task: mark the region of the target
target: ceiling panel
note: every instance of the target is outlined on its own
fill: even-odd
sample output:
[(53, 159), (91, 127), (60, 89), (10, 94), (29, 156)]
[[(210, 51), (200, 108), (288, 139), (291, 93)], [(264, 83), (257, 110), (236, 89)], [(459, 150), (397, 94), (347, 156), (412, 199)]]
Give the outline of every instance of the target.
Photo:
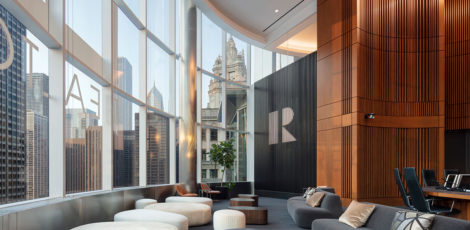
[[(224, 13), (225, 16), (236, 22), (241, 26), (256, 33), (261, 33), (268, 27), (279, 19), (285, 14), (294, 8), (305, 0), (209, 0), (217, 9)], [(274, 10), (278, 10), (277, 14)]]

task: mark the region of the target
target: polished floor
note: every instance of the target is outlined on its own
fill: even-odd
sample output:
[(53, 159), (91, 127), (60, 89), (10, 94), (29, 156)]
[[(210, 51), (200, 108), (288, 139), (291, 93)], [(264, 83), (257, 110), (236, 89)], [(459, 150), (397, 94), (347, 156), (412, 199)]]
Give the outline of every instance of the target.
[[(266, 207), (268, 210), (268, 225), (247, 225), (247, 228), (276, 230), (295, 229), (303, 229), (297, 226), (296, 226), (292, 219), (289, 215), (287, 211), (286, 204), (287, 200), (283, 199), (268, 198), (264, 197), (259, 197), (259, 206)], [(229, 205), (229, 200), (224, 200), (222, 201), (214, 201), (214, 211), (222, 209), (226, 209)], [(192, 227), (191, 226), (190, 230), (213, 230), (212, 223), (204, 226)]]

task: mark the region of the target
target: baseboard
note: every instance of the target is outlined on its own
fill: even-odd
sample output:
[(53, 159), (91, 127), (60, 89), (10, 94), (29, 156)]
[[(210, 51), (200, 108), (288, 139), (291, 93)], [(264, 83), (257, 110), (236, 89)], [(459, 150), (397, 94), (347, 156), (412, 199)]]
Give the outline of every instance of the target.
[(299, 193), (284, 192), (280, 191), (262, 190), (255, 190), (255, 194), (259, 195), (260, 196), (269, 197), (274, 198), (287, 199), (291, 197), (303, 195)]

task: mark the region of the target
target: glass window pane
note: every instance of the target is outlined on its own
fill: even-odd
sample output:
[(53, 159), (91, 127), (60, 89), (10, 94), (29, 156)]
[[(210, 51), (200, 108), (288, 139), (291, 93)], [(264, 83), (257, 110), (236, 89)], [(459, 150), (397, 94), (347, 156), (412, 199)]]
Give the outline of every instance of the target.
[(246, 118), (247, 98), (247, 94), (246, 89), (239, 86), (235, 84), (231, 84), (227, 81), (226, 88), (226, 112), (227, 116), (226, 119), (227, 125), (227, 129), (240, 130), (246, 130)]
[(114, 77), (114, 84), (126, 93), (136, 98), (139, 98), (139, 86), (140, 80), (139, 73), (140, 75), (139, 66), (139, 31), (119, 8), (118, 13), (118, 48), (117, 69), (116, 73)]
[(149, 110), (147, 114), (147, 180), (147, 184), (169, 184), (169, 119)]
[(115, 91), (113, 101), (114, 106), (113, 109), (113, 168), (113, 181), (114, 187), (137, 186), (139, 183), (139, 106), (116, 93)]
[(227, 33), (226, 52), (226, 78), (229, 80), (242, 83), (246, 83), (247, 71), (247, 67), (245, 55), (247, 47), (246, 43), (231, 35)]
[(43, 44), (16, 18), (0, 4), (0, 20), (7, 27), (0, 29), (0, 63), (4, 64), (0, 72), (0, 198), (0, 204), (3, 204), (49, 196), (49, 98), (48, 48)]
[(222, 181), (223, 172), (221, 172), (222, 168), (220, 165), (215, 163), (211, 161), (210, 151), (212, 144), (218, 144), (219, 140), (223, 140), (224, 135), (225, 135), (223, 130), (204, 128), (202, 128), (201, 131), (201, 172), (201, 178), (202, 182), (218, 182)]
[(223, 110), (222, 106), (223, 92), (222, 85), (223, 87), (223, 81), (210, 77), (204, 74), (202, 76), (202, 100), (201, 109), (202, 107), (201, 116), (201, 122), (204, 124), (214, 126), (222, 126)]
[(290, 64), (294, 62), (294, 57), (292, 56), (276, 53), (276, 71), (281, 69)]
[(272, 59), (273, 59), (271, 51), (265, 50), (252, 45), (251, 48), (251, 84), (271, 74), (272, 73), (273, 65)]
[(233, 146), (236, 151), (236, 156), (234, 165), (232, 170), (227, 171), (227, 178), (231, 178), (233, 182), (234, 181), (246, 181), (247, 175), (247, 171), (246, 166), (247, 162), (246, 149), (246, 134), (235, 132), (228, 131), (226, 134), (227, 136), (227, 140), (233, 139), (232, 140), (233, 142)]
[(177, 117), (180, 116), (179, 108), (180, 104), (180, 100), (179, 96), (180, 92), (180, 75), (181, 71), (180, 69), (182, 64), (180, 60), (176, 60), (175, 80), (175, 109), (176, 113), (175, 114)]
[(102, 54), (102, 10), (102, 5), (101, 1), (91, 0), (66, 0), (66, 13), (65, 20), (67, 25), (79, 36), (93, 49), (101, 56)]
[(170, 56), (163, 50), (149, 39), (148, 40), (148, 54), (148, 62), (147, 69), (148, 67), (147, 78), (147, 102), (149, 105), (162, 110), (162, 111), (169, 112), (170, 94)]
[(85, 74), (70, 64), (66, 62), (66, 90), (67, 94), (66, 103), (65, 127), (66, 163), (66, 194), (96, 190), (100, 190), (102, 185), (102, 122), (101, 117), (102, 105), (100, 101), (102, 97), (102, 86), (90, 78)]
[(180, 48), (180, 31), (182, 27), (180, 23), (180, 13), (182, 12), (180, 0), (175, 0), (175, 12), (176, 10), (175, 17), (175, 53), (178, 54), (180, 53), (179, 46)]
[(170, 23), (169, 21), (170, 17), (169, 0), (148, 0), (147, 3), (147, 25), (149, 30), (155, 35), (163, 42), (169, 46), (169, 32), (170, 34), (169, 27)]
[(222, 30), (211, 21), (202, 13), (202, 68), (217, 75), (222, 75)]
[[(131, 11), (139, 18), (140, 18), (141, 14), (140, 9), (142, 4), (145, 4), (144, 0), (124, 0), (124, 1)], [(153, 1), (155, 0), (151, 0), (149, 1)]]
[[(49, 196), (49, 88), (48, 55), (48, 48), (41, 42), (30, 32), (26, 30), (26, 39), (23, 39), (23, 49), (28, 51), (21, 53), (26, 55), (26, 61), (28, 65), (23, 67), (32, 65), (32, 70), (27, 68), (26, 85), (26, 175), (26, 199), (33, 199), (45, 197)], [(28, 63), (31, 55), (32, 63)], [(11, 99), (20, 98), (22, 97), (12, 97)]]

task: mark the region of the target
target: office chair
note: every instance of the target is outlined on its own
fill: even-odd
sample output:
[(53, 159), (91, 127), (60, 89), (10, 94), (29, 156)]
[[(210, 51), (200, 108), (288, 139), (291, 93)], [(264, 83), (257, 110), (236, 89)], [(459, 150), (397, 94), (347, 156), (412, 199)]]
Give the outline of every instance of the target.
[(457, 169), (444, 169), (444, 180), (446, 180), (448, 175), (451, 174), (460, 174), (460, 171)]
[(426, 199), (418, 180), (415, 168), (404, 168), (404, 175), (406, 183), (408, 187), (409, 193), (413, 202), (413, 206), (417, 211), (435, 214), (448, 214), (452, 212), (454, 204), (454, 201), (450, 209), (446, 208), (436, 207), (432, 205), (432, 199)]
[(430, 170), (424, 169), (422, 171), (422, 176), (424, 183), (425, 186), (440, 186), (440, 185), (436, 178), (434, 170)]
[(406, 191), (401, 178), (399, 169), (395, 167), (394, 172), (395, 180), (402, 198), (405, 205), (412, 210), (416, 210), (415, 209), (411, 203), (410, 198)]

